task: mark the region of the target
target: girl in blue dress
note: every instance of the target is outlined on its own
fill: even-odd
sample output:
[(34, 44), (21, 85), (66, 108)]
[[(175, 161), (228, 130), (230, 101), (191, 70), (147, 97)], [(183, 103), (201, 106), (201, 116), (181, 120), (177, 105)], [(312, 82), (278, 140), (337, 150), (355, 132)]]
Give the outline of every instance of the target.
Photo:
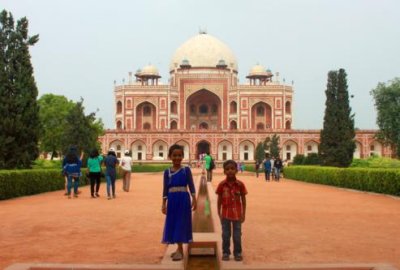
[[(174, 261), (178, 261), (183, 259), (183, 249), (182, 244), (191, 242), (193, 241), (192, 232), (192, 215), (191, 211), (196, 209), (197, 201), (196, 203), (195, 189), (192, 174), (189, 167), (182, 167), (181, 163), (184, 156), (184, 147), (174, 143), (169, 149), (168, 157), (172, 160), (172, 167), (164, 171), (162, 210), (162, 213), (166, 215), (164, 230), (163, 234), (162, 243), (169, 244), (177, 244), (178, 246), (177, 250), (171, 255)], [(188, 189), (189, 187), (190, 195)]]

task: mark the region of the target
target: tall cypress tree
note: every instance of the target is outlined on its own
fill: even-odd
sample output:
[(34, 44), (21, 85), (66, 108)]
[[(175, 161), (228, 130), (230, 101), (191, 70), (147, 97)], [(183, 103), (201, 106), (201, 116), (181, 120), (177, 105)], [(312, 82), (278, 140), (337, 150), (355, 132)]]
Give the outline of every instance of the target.
[(337, 155), (338, 161), (340, 167), (348, 167), (352, 163), (354, 151), (356, 147), (354, 140), (355, 136), (354, 123), (354, 114), (351, 113), (351, 109), (349, 101), (348, 87), (347, 82), (347, 75), (344, 69), (339, 69), (338, 74), (337, 102), (338, 106), (337, 119), (340, 124), (338, 126), (340, 134), (340, 142), (338, 151)]
[(330, 71), (328, 74), (328, 80), (326, 92), (326, 104), (323, 127), (320, 134), (321, 142), (319, 148), (319, 153), (321, 161), (321, 165), (343, 167), (347, 167), (351, 164), (354, 150), (355, 148), (354, 138), (355, 134), (354, 127), (354, 115), (351, 114), (351, 109), (349, 104), (349, 100), (346, 73), (344, 69), (340, 69), (339, 71)]
[(0, 108), (0, 115), (2, 115), (2, 121), (0, 121), (0, 155), (0, 168), (30, 168), (32, 162), (39, 155), (38, 144), (39, 123), (38, 108), (36, 100), (38, 92), (33, 75), (33, 69), (30, 58), (29, 47), (35, 44), (38, 40), (38, 35), (28, 37), (28, 20), (25, 18), (20, 19), (15, 26), (13, 18), (11, 14), (4, 10), (0, 14), (0, 53), (1, 57), (0, 64), (0, 97), (1, 101)]
[(281, 148), (279, 146), (280, 137), (276, 134), (274, 134), (271, 139), (270, 146), (270, 152), (273, 158), (274, 157), (280, 157), (280, 152)]

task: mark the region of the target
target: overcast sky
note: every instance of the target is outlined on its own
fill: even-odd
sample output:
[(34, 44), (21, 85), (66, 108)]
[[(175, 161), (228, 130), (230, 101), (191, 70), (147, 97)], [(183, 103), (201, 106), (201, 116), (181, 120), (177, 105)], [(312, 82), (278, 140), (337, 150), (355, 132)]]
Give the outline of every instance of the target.
[(169, 62), (175, 50), (184, 42), (198, 33), (200, 27), (230, 46), (236, 56), (239, 68), (240, 83), (246, 83), (245, 77), (252, 66), (258, 63), (276, 72), (288, 82), (294, 81), (294, 116), (293, 129), (318, 129), (322, 127), (325, 104), (325, 91), (328, 71), (344, 68), (348, 75), (349, 93), (355, 97), (350, 101), (355, 117), (355, 126), (364, 129), (376, 129), (376, 112), (370, 91), (380, 82), (386, 82), (400, 75), (400, 0), (292, 0), (261, 1), (241, 0), (174, 0), (107, 1), (77, 0), (0, 0), (0, 9), (10, 10), (16, 19), (26, 16), (30, 23), (30, 35), (39, 34), (41, 40), (30, 50), (40, 96), (46, 93), (62, 95), (77, 102), (83, 96), (87, 113), (98, 110), (97, 115), (102, 118), (107, 128), (114, 128), (114, 111), (113, 82), (121, 83), (123, 78), (127, 79), (128, 73), (151, 63), (158, 67), (163, 82), (167, 84)]

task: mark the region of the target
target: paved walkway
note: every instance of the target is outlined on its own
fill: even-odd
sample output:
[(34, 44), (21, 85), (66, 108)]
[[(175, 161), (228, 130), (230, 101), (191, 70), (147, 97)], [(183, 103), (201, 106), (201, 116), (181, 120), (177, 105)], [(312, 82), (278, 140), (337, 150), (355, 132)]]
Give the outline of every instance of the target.
[[(400, 199), (382, 195), (351, 191), (325, 186), (286, 180), (268, 183), (250, 173), (238, 174), (248, 187), (248, 211), (246, 221), (243, 226), (244, 264), (269, 263), (287, 264), (300, 263), (388, 263), (400, 269)], [(130, 193), (121, 192), (121, 181), (117, 181), (117, 199), (108, 201), (105, 197), (105, 184), (101, 188), (102, 197), (98, 199), (91, 199), (88, 187), (82, 188), (82, 195), (77, 199), (67, 199), (61, 191), (14, 199), (0, 202), (0, 269), (18, 262), (79, 263), (129, 264), (138, 263), (155, 264), (161, 261), (165, 248), (160, 242), (163, 227), (164, 217), (161, 212), (162, 173), (134, 174), (132, 176), (132, 189)], [(213, 185), (216, 185), (223, 177), (220, 170), (214, 175)]]

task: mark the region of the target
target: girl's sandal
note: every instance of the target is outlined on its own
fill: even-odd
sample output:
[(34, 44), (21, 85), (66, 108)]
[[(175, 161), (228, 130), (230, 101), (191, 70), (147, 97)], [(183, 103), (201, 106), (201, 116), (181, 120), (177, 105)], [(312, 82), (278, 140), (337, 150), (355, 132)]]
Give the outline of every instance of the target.
[(170, 256), (172, 259), (178, 251), (174, 251), (176, 252), (172, 252)]
[(172, 258), (173, 261), (179, 261), (183, 259), (183, 257), (182, 253), (178, 252), (176, 252)]

